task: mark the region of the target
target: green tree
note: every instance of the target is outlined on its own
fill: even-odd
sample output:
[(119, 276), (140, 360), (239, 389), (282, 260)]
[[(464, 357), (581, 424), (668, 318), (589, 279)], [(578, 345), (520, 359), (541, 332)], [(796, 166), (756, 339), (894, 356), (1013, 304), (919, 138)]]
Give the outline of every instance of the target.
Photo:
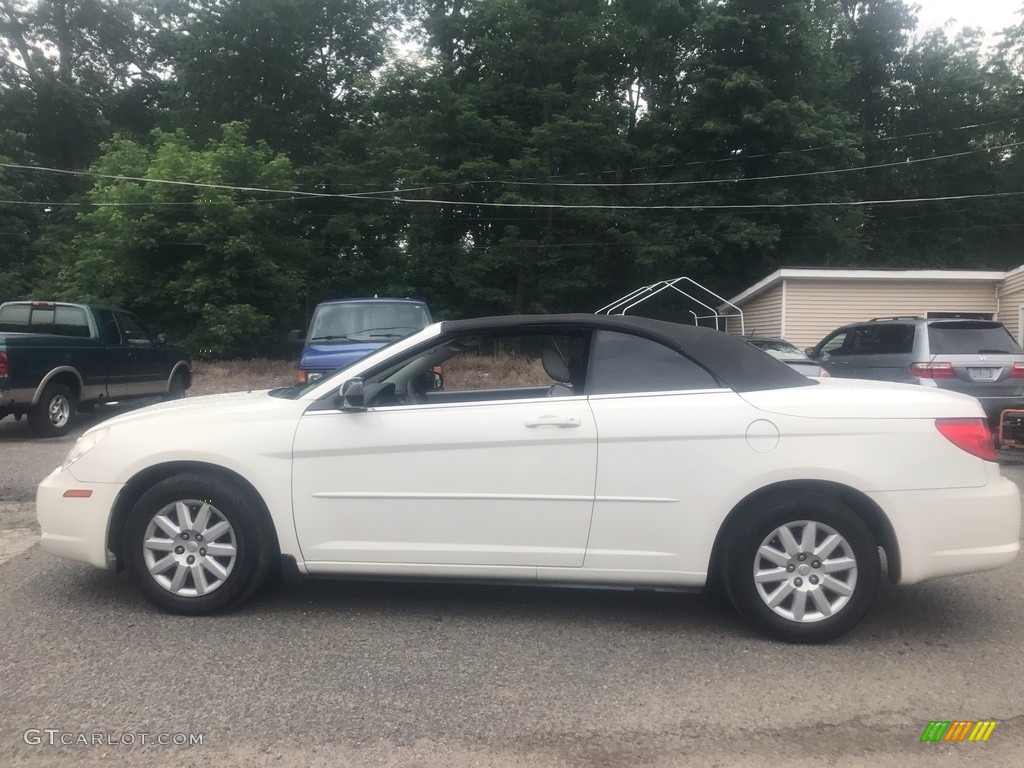
[(94, 207), (78, 216), (80, 233), (68, 247), (58, 251), (52, 270), (57, 296), (115, 304), (133, 309), (157, 326), (179, 332), (194, 347), (213, 347), (223, 354), (252, 354), (274, 345), (278, 339), (265, 337), (269, 329), (279, 329), (296, 313), (301, 300), (306, 243), (293, 224), (290, 195), (195, 186), (191, 183), (285, 190), (294, 187), (295, 173), (289, 161), (262, 143), (248, 143), (244, 124), (224, 124), (221, 137), (198, 149), (181, 133), (154, 132), (149, 143), (122, 138), (109, 142), (92, 170), (98, 174), (133, 178), (98, 178), (87, 198)]
[(781, 265), (840, 264), (855, 258), (859, 214), (852, 208), (775, 207), (760, 210), (736, 206), (783, 206), (825, 201), (843, 202), (852, 199), (840, 171), (860, 163), (855, 117), (836, 102), (835, 94), (845, 87), (851, 74), (835, 52), (835, 7), (792, 0), (768, 4), (743, 0), (704, 4), (695, 27), (694, 43), (677, 87), (663, 89), (672, 96), (659, 102), (641, 124), (649, 181), (661, 183), (646, 198), (651, 204), (708, 206), (701, 210), (679, 212), (651, 221), (662, 245), (651, 260), (650, 277), (686, 274), (728, 290), (736, 290)]

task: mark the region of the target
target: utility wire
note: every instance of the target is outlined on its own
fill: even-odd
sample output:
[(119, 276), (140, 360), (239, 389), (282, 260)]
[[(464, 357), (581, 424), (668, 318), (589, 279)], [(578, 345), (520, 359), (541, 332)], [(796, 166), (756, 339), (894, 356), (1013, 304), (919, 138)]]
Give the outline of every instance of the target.
[[(995, 193), (988, 195), (965, 195), (941, 197), (864, 201), (829, 201), (804, 203), (727, 205), (648, 205), (520, 203), (505, 203), (482, 201), (459, 201), (403, 197), (408, 193), (453, 185), (438, 185), (357, 193), (320, 193), (280, 189), (124, 176), (0, 162), (0, 167), (126, 181), (197, 187), (197, 188), (282, 194), (287, 197), (277, 199), (320, 198), (333, 198), (367, 200), (381, 200), (393, 203), (518, 208), (605, 210), (666, 210), (787, 208), (825, 206), (847, 206), (987, 198), (1020, 193)], [(1024, 145), (1024, 141), (928, 158), (867, 166), (771, 176), (674, 182), (646, 182), (625, 184), (492, 181), (464, 182), (460, 184), (485, 183), (508, 185), (575, 187), (687, 186), (726, 184), (764, 180), (777, 180), (842, 173), (888, 167), (899, 167), (979, 153), (1002, 150)], [(169, 203), (54, 203), (8, 200), (0, 203), (12, 205), (45, 205), (114, 207), (148, 205), (165, 205)]]
[(1024, 145), (1024, 141), (925, 158), (914, 159), (847, 168), (753, 177), (742, 177), (723, 179), (683, 181), (617, 183), (613, 182), (545, 182), (523, 181), (492, 181), (487, 183), (515, 186), (531, 186), (576, 187), (590, 188), (595, 187), (648, 187), (687, 186), (721, 184), (734, 184), (744, 182), (787, 179), (836, 174), (893, 167), (904, 167), (931, 161), (947, 159), (980, 153), (1002, 150)]

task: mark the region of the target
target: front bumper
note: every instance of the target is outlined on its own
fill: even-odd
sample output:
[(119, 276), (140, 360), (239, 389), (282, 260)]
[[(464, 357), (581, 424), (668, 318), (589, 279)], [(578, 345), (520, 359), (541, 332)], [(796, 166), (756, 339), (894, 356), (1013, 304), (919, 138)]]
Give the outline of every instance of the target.
[[(107, 547), (109, 525), (115, 500), (123, 485), (107, 483), (86, 483), (76, 480), (71, 473), (58, 467), (45, 478), (37, 489), (36, 502), (37, 518), (42, 529), (41, 544), (43, 549), (56, 555), (86, 562), (101, 568), (112, 568), (117, 563)], [(68, 497), (64, 495), (68, 490), (91, 491), (89, 498)]]
[(1020, 551), (1021, 519), (1020, 491), (1014, 483), (1001, 476), (997, 464), (988, 464), (989, 481), (985, 486), (974, 488), (885, 492), (869, 494), (889, 516), (899, 542), (901, 567), (899, 584), (911, 584), (933, 577), (991, 570), (1010, 563)]

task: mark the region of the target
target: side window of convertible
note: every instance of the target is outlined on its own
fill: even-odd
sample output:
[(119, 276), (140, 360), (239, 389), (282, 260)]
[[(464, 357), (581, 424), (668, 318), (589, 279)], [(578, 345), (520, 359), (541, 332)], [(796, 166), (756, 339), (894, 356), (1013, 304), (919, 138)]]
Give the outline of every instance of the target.
[(719, 389), (720, 385), (710, 373), (677, 351), (655, 341), (630, 334), (603, 330), (596, 333), (591, 347), (591, 361), (587, 389), (589, 394), (610, 394), (707, 389)]
[(396, 371), (386, 371), (368, 381), (373, 393), (371, 401), (372, 406), (459, 403), (514, 400), (544, 397), (565, 397), (582, 394), (585, 354), (587, 337), (585, 333), (561, 332), (530, 332), (514, 334), (483, 334), (454, 337), (419, 355)]

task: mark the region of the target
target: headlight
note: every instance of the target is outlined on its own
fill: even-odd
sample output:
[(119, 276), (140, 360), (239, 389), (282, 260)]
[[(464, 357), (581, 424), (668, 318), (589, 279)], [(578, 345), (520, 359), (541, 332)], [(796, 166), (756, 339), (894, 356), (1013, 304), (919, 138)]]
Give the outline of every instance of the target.
[(307, 374), (307, 378), (306, 376), (307, 383), (313, 383), (322, 379), (325, 375), (321, 372), (312, 372)]
[(109, 428), (100, 428), (102, 429), (93, 430), (85, 434), (78, 439), (66, 458), (62, 466), (62, 470), (67, 470), (70, 466), (81, 458), (106, 436), (110, 430)]

